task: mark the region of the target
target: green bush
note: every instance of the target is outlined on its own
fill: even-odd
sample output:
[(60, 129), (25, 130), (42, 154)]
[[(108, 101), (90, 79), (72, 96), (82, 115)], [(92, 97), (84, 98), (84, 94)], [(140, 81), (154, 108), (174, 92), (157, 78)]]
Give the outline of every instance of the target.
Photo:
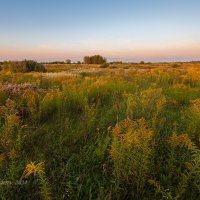
[(22, 72), (22, 73), (34, 71), (39, 72), (46, 72), (46, 71), (45, 67), (41, 64), (36, 62), (36, 61), (29, 60), (26, 60), (22, 61), (12, 61), (5, 65), (8, 66), (8, 70), (12, 72)]
[(106, 60), (107, 59), (99, 55), (95, 55), (93, 56), (85, 56), (84, 59), (84, 63), (87, 64), (103, 64), (107, 62)]

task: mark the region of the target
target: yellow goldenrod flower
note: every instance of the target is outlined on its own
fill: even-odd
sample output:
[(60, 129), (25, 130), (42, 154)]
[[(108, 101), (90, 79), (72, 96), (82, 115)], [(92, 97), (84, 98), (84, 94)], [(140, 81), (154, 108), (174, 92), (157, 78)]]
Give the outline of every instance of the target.
[(37, 164), (34, 162), (30, 162), (29, 165), (28, 163), (24, 172), (25, 175), (24, 175), (26, 178), (32, 175), (36, 176), (34, 175), (38, 174), (43, 174), (44, 172), (44, 162), (40, 162)]
[(8, 153), (10, 154), (8, 154), (10, 159), (12, 160), (17, 157), (17, 153), (15, 149), (13, 149)]
[(198, 99), (191, 101), (192, 103), (192, 107), (191, 108), (192, 112), (196, 114), (196, 115), (200, 117), (200, 99)]
[(7, 123), (11, 126), (15, 126), (19, 125), (20, 121), (19, 115), (18, 117), (16, 114), (9, 114), (11, 115), (7, 115)]
[(141, 134), (142, 139), (147, 140), (152, 138), (153, 134), (154, 133), (150, 130), (146, 130), (147, 131), (143, 131)]
[(135, 121), (128, 119), (126, 119), (116, 125), (112, 131), (114, 137), (116, 138), (128, 147), (134, 145), (138, 147), (140, 147), (144, 140), (145, 141), (149, 141), (152, 139), (153, 135), (153, 133), (151, 129), (149, 128), (148, 127), (144, 119), (142, 119)]
[(175, 133), (171, 134), (173, 135), (168, 139), (168, 142), (171, 146), (176, 147), (188, 147), (191, 142), (191, 141), (188, 135), (186, 134), (182, 134), (178, 135)]
[(93, 79), (94, 78), (90, 77), (86, 76), (85, 79), (87, 81), (89, 81)]
[(6, 154), (2, 153), (0, 155), (0, 161), (3, 161), (5, 159), (5, 155)]

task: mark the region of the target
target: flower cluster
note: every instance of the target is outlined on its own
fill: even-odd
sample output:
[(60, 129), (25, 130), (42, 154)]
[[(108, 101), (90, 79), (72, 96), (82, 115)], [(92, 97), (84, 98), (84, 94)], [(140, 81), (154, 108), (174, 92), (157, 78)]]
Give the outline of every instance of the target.
[(117, 139), (128, 147), (132, 146), (132, 145), (136, 147), (140, 147), (144, 141), (148, 141), (148, 140), (152, 139), (153, 133), (151, 129), (149, 128), (148, 127), (144, 119), (142, 117), (142, 119), (135, 121), (128, 119), (126, 119), (119, 123), (113, 128), (112, 132), (114, 137), (118, 138)]
[(182, 134), (178, 135), (175, 133), (173, 133), (172, 136), (169, 137), (168, 142), (172, 147), (188, 147), (191, 143), (191, 141), (188, 135), (189, 134)]
[(193, 100), (192, 103), (192, 112), (196, 114), (198, 116), (199, 116), (200, 119), (200, 99), (195, 99), (197, 100)]
[(24, 172), (24, 177), (26, 178), (32, 175), (34, 175), (34, 176), (38, 174), (43, 174), (44, 172), (44, 162), (40, 162), (37, 164), (34, 162), (30, 162), (30, 163), (26, 165), (26, 168)]
[(28, 89), (35, 90), (36, 88), (35, 86), (29, 83), (17, 84), (12, 84), (8, 83), (10, 84), (4, 84), (0, 86), (0, 92), (5, 93), (10, 95), (21, 94), (22, 94), (23, 91)]

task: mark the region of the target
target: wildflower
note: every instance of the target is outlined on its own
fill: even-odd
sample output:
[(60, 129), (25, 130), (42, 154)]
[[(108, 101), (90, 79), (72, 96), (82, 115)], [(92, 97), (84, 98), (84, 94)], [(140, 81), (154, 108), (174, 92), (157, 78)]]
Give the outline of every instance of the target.
[(198, 116), (200, 117), (200, 99), (195, 99), (197, 100), (193, 100), (192, 103), (192, 108), (191, 108), (193, 113), (194, 113)]
[(152, 135), (153, 137), (153, 132), (150, 130), (145, 130), (147, 131), (143, 131), (141, 134), (142, 139), (146, 140), (151, 139)]
[(86, 76), (85, 79), (87, 81), (93, 80), (93, 78), (91, 77)]
[(5, 159), (5, 155), (6, 154), (2, 153), (0, 155), (0, 161), (3, 161)]
[(199, 81), (200, 77), (199, 79), (200, 75), (200, 71), (199, 68), (191, 67), (187, 69), (186, 72), (186, 74), (182, 77), (187, 80)]
[(148, 141), (152, 139), (153, 134), (152, 130), (148, 128), (146, 123), (144, 119), (142, 119), (135, 121), (129, 119), (125, 119), (114, 127), (113, 131), (112, 129), (113, 136), (123, 143), (128, 147), (132, 145), (134, 145), (138, 147), (140, 147), (142, 142), (146, 140), (148, 140)]
[(17, 153), (15, 149), (13, 149), (8, 153), (10, 154), (8, 154), (10, 159), (12, 160), (17, 157)]
[(156, 104), (157, 110), (158, 111), (160, 111), (166, 103), (167, 102), (165, 97), (163, 97), (159, 99)]
[(98, 88), (98, 89), (104, 86), (106, 82), (106, 81), (102, 79), (99, 79), (95, 81), (92, 85), (93, 88)]
[(186, 88), (190, 87), (186, 85), (181, 83), (177, 83), (179, 84), (174, 84), (173, 83), (172, 88), (176, 89), (179, 88)]
[(186, 134), (176, 135), (178, 134), (174, 133), (172, 135), (168, 140), (168, 142), (171, 146), (176, 147), (188, 147), (191, 142), (191, 141), (188, 135)]
[(16, 113), (17, 113), (16, 107), (16, 103), (10, 99), (7, 99), (6, 102), (7, 113), (11, 114)]
[(39, 97), (38, 93), (36, 92), (38, 91), (34, 91), (29, 89), (27, 90), (23, 93), (23, 97), (26, 102), (27, 102), (27, 106), (28, 110), (30, 113), (30, 114), (34, 115), (37, 111), (37, 100)]
[(40, 162), (37, 164), (34, 162), (30, 162), (29, 165), (28, 163), (24, 172), (26, 178), (32, 175), (36, 176), (34, 175), (38, 174), (43, 174), (44, 172), (44, 162)]
[(16, 114), (9, 114), (11, 115), (7, 115), (7, 123), (12, 126), (16, 126), (19, 125), (20, 121), (19, 115), (18, 117)]
[(186, 165), (187, 169), (191, 170), (193, 167), (193, 165), (191, 163), (187, 162), (185, 162), (185, 167)]
[(110, 155), (113, 160), (117, 160), (120, 159), (121, 155), (118, 149), (119, 148), (115, 148), (117, 147), (113, 145), (112, 147), (111, 145)]
[[(120, 122), (113, 128), (112, 133), (113, 138), (112, 139), (111, 147), (109, 152), (111, 158), (113, 162), (113, 176), (119, 180), (128, 183), (132, 182), (137, 185), (142, 185), (148, 175), (150, 171), (151, 156), (153, 152), (152, 144), (153, 134), (152, 130), (148, 127), (146, 122), (144, 118), (137, 120), (126, 119)], [(139, 183), (139, 182), (139, 180), (143, 179), (143, 181)]]

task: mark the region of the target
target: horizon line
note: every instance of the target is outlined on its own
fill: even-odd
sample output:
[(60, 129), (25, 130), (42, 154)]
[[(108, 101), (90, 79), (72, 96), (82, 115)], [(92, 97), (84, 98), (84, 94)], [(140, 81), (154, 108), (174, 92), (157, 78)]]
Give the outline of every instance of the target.
[[(142, 62), (147, 63), (172, 63), (181, 62), (185, 63), (190, 62), (200, 62), (200, 58), (191, 59), (187, 58), (173, 58), (175, 59), (170, 58), (152, 59), (137, 59), (133, 60), (128, 58), (124, 58), (120, 59), (116, 58), (105, 58), (107, 59), (107, 63), (117, 62), (128, 63), (138, 63)], [(64, 62), (68, 59), (72, 60), (71, 61), (71, 64), (75, 64), (80, 61), (82, 65), (83, 63), (84, 65), (83, 60), (77, 59), (72, 59), (68, 58), (64, 59), (58, 59), (48, 60), (29, 58), (24, 58), (22, 59), (0, 59), (0, 62), (18, 61), (31, 60), (33, 60), (39, 63), (48, 63), (59, 62), (65, 64), (67, 64)]]

